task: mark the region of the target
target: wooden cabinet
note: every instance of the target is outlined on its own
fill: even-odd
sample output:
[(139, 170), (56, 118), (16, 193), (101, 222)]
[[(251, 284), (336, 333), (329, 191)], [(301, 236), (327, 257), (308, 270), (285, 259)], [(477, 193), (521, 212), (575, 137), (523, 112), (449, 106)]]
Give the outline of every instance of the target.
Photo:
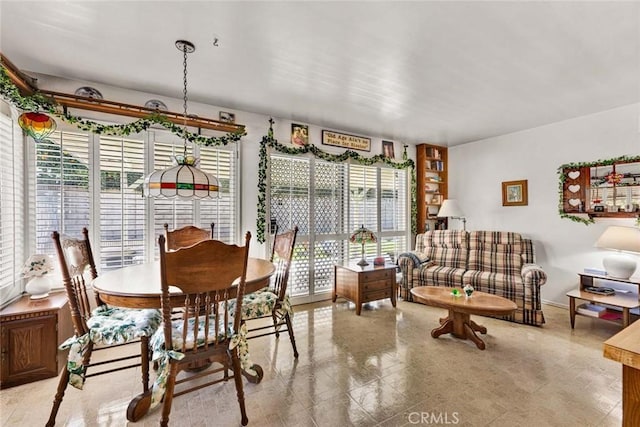
[(66, 352), (58, 351), (58, 346), (73, 333), (67, 299), (65, 293), (58, 293), (41, 300), (30, 300), (29, 296), (25, 296), (0, 311), (1, 351), (0, 388), (6, 388), (46, 378), (57, 376), (60, 370), (66, 362)]
[(396, 307), (396, 267), (393, 263), (383, 266), (373, 266), (372, 264), (362, 267), (354, 263), (342, 265), (335, 265), (334, 287), (332, 299), (334, 303), (339, 295), (357, 304), (356, 305), (356, 314), (360, 315), (361, 311), (361, 307), (363, 303), (389, 298), (391, 298), (392, 306)]
[(416, 159), (417, 159), (416, 171), (417, 177), (417, 232), (422, 233), (427, 230), (442, 229), (446, 229), (446, 218), (438, 218), (437, 214), (443, 201), (448, 198), (447, 175), (448, 166), (447, 161), (448, 151), (446, 147), (442, 147), (428, 144), (421, 144), (416, 147), (417, 153)]

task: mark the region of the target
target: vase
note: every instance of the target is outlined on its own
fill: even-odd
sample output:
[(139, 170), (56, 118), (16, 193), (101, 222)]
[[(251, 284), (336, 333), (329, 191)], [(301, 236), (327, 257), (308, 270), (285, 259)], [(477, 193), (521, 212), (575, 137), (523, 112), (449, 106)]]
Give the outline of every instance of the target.
[(25, 288), (26, 292), (31, 295), (30, 299), (39, 299), (44, 298), (49, 296), (49, 292), (51, 289), (51, 282), (48, 276), (36, 276), (31, 279), (27, 284)]

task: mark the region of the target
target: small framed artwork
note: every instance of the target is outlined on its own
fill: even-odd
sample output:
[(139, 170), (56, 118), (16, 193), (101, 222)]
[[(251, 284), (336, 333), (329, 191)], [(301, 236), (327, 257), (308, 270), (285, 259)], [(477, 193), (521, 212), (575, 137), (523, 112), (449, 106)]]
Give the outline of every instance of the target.
[(502, 202), (503, 206), (528, 206), (528, 195), (527, 180), (519, 180), (517, 181), (510, 181), (502, 182)]
[(292, 123), (291, 142), (293, 145), (300, 146), (305, 146), (309, 144), (309, 135), (308, 126), (294, 123)]
[(382, 141), (382, 152), (385, 158), (391, 159), (395, 159), (394, 148), (394, 143), (391, 141)]
[(223, 111), (219, 111), (219, 121), (227, 123), (235, 123), (235, 114), (230, 112)]

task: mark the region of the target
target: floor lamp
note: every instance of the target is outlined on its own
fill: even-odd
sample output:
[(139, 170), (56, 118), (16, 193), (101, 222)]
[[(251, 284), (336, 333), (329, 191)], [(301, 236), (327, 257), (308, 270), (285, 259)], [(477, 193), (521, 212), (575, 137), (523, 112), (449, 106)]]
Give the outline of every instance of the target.
[(456, 200), (454, 199), (445, 199), (442, 204), (436, 217), (445, 217), (455, 219), (459, 219), (463, 221), (463, 230), (467, 231), (466, 230), (466, 219)]

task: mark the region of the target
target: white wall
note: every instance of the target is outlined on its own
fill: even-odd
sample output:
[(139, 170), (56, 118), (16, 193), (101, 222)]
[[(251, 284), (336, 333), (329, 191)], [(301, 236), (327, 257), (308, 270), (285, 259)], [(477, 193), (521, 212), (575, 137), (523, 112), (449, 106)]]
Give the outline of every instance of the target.
[[(577, 285), (577, 273), (587, 267), (600, 267), (604, 252), (593, 247), (596, 240), (609, 224), (634, 226), (634, 219), (600, 219), (590, 226), (560, 218), (558, 214), (559, 191), (557, 170), (560, 165), (573, 162), (585, 162), (622, 156), (640, 154), (640, 103), (511, 134), (491, 138), (449, 148), (449, 197), (458, 199), (461, 207), (467, 215), (467, 230), (501, 230), (519, 232), (535, 241), (537, 261), (547, 272), (549, 279), (542, 289), (542, 300), (561, 305), (569, 305), (565, 292)], [(502, 207), (501, 182), (528, 179), (528, 207)]]

